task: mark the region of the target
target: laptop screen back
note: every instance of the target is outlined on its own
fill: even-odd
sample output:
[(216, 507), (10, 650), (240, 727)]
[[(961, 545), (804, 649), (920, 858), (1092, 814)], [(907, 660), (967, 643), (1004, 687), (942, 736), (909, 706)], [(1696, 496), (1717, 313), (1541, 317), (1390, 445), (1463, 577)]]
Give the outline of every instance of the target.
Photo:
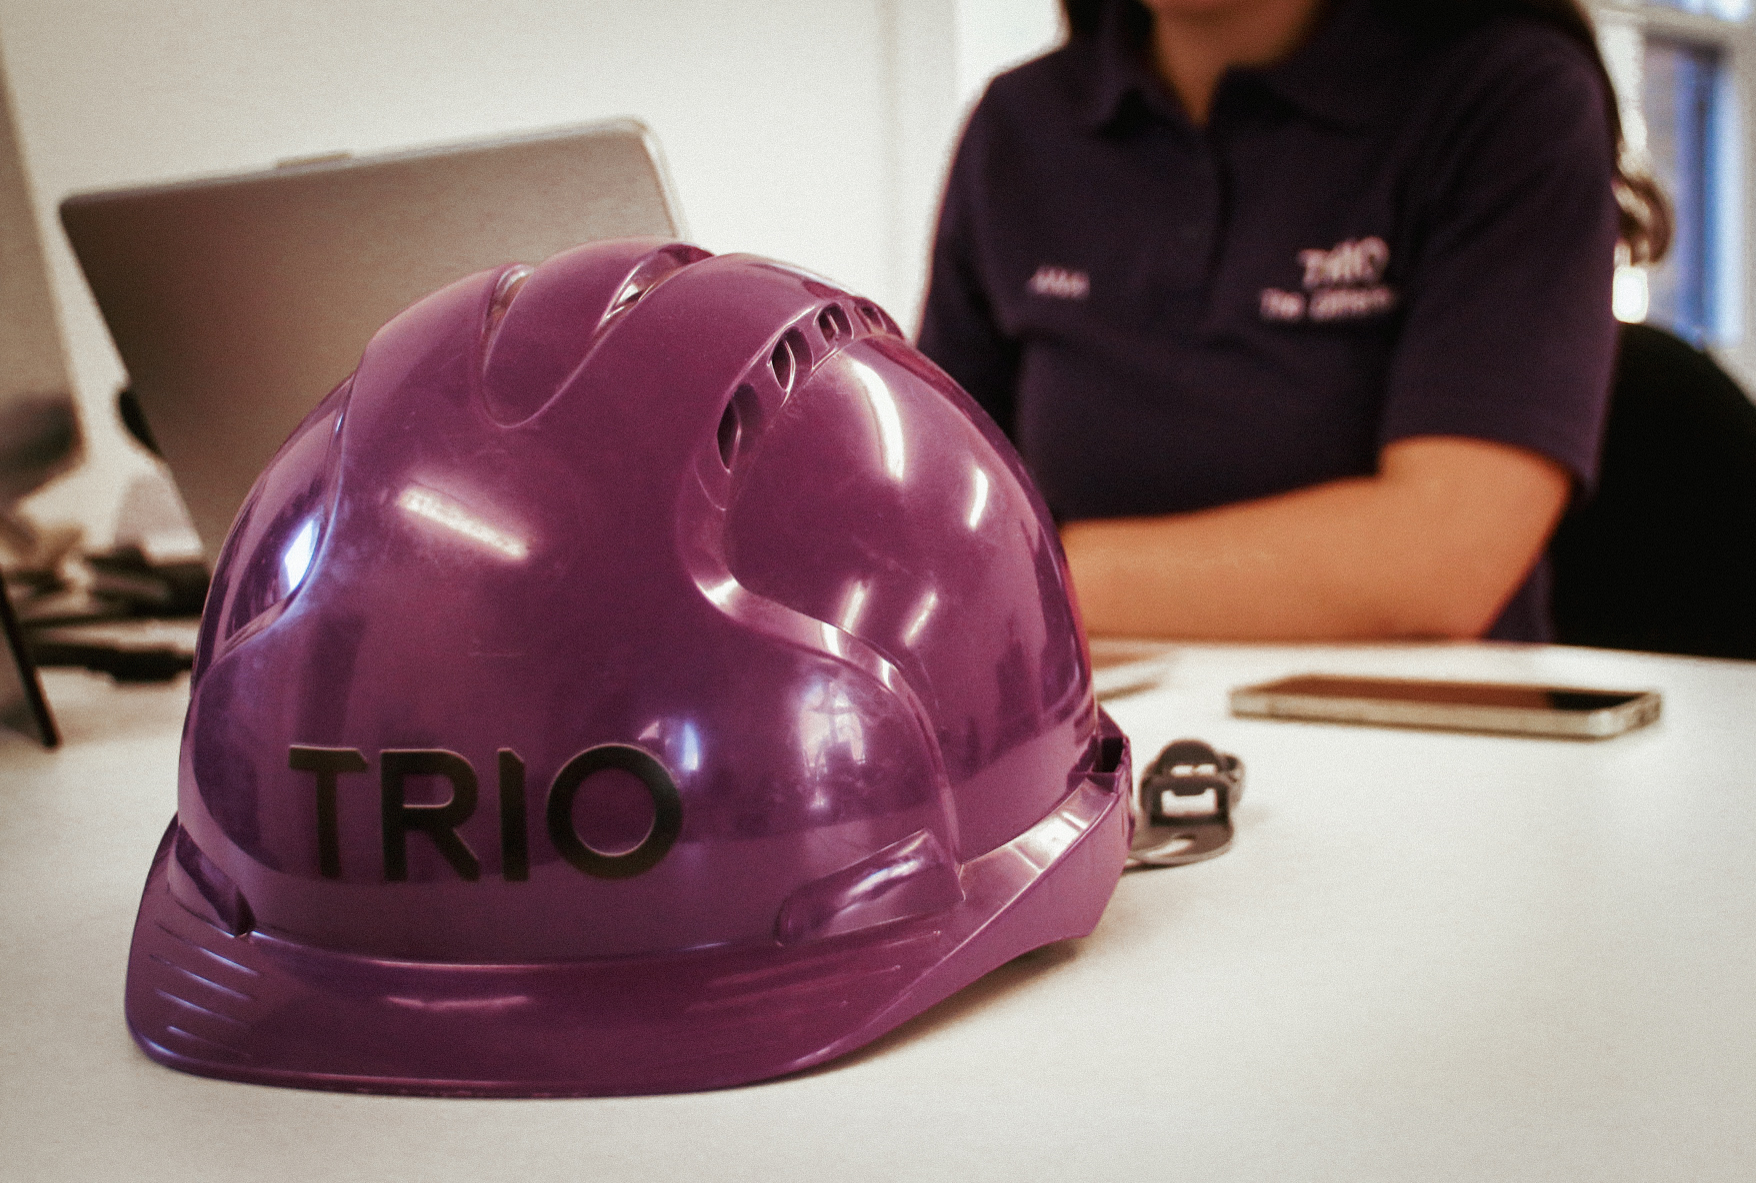
[(72, 196), (61, 205), (61, 219), (117, 346), (146, 421), (184, 496), (210, 564), (258, 473), (306, 413), (351, 371), (376, 328), (419, 298), (470, 273), (511, 262), (535, 262), (585, 241), (629, 235), (675, 236), (681, 232), (676, 207), (648, 131), (635, 122), (621, 121), (543, 134), (376, 157), (316, 160), (247, 175)]

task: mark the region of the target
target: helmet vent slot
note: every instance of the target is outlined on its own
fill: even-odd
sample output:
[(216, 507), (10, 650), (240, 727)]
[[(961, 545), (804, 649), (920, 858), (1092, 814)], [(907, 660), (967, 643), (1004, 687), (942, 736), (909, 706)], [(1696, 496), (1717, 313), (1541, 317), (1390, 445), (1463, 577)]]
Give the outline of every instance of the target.
[(735, 399), (727, 403), (718, 428), (718, 447), (722, 465), (729, 470), (735, 457), (740, 433), (740, 427), (737, 403)]
[(755, 390), (748, 383), (739, 386), (726, 406), (718, 428), (718, 448), (722, 464), (729, 472), (740, 449), (754, 433), (760, 422), (760, 409)]
[(794, 328), (786, 333), (771, 355), (771, 365), (776, 379), (783, 391), (790, 392), (796, 380), (811, 366), (811, 355), (803, 334)]
[(600, 330), (633, 307), (661, 283), (685, 267), (709, 256), (709, 252), (684, 244), (677, 244), (656, 252), (642, 261), (628, 278), (611, 303), (600, 324)]
[(861, 318), (872, 332), (895, 334), (895, 327), (885, 314), (876, 305), (862, 301), (857, 306)]
[(510, 268), (502, 274), (495, 287), (488, 310), (484, 327), (482, 355), (486, 357), (512, 303), (534, 270), (531, 266), (519, 265)]
[(640, 286), (637, 281), (630, 281), (621, 291), (613, 302), (606, 317), (613, 317), (625, 311), (637, 303), (644, 294), (646, 289)]
[(845, 311), (839, 305), (831, 304), (818, 315), (817, 324), (826, 342), (833, 343), (852, 334), (851, 324)]

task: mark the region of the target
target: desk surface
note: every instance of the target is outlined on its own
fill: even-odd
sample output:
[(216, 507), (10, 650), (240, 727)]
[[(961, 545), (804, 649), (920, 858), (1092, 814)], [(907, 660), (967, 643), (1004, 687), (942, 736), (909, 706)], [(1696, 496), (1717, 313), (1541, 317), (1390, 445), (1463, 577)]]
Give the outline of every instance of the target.
[[(1110, 704), (1144, 759), (1177, 735), (1197, 735), (1244, 756), (1250, 775), (1236, 849), (1212, 863), (1126, 875), (1096, 933), (1019, 959), (854, 1056), (800, 1077), (712, 1094), (601, 1100), (490, 1101), (348, 1096), (224, 1083), (169, 1071), (135, 1051), (122, 1022), (123, 973), (134, 911), (152, 851), (174, 807), (177, 746), (185, 688), (120, 688), (91, 676), (54, 672), (45, 680), (67, 741), (58, 753), (0, 738), (0, 1000), (0, 1177), (11, 1179), (672, 1179), (925, 1179), (1626, 1180), (1751, 1178), (1756, 1129), (1756, 665), (1554, 648), (1463, 645), (1399, 647), (1178, 647), (1163, 686)], [(1596, 744), (1230, 719), (1224, 693), (1232, 685), (1313, 669), (1662, 689), (1665, 718), (1644, 731)]]

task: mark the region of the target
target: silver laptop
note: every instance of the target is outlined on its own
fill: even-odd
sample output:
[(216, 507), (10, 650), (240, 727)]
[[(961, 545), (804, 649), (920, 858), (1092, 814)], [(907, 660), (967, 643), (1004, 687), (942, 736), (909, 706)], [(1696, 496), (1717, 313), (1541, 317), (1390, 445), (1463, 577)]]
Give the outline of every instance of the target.
[(121, 356), (141, 411), (182, 492), (210, 563), (260, 470), (312, 406), (351, 372), (372, 333), (411, 302), (467, 274), (513, 261), (534, 262), (583, 242), (616, 236), (682, 234), (678, 207), (650, 132), (635, 121), (615, 122), (374, 157), (308, 159), (258, 173), (71, 196), (60, 205), (61, 220)]

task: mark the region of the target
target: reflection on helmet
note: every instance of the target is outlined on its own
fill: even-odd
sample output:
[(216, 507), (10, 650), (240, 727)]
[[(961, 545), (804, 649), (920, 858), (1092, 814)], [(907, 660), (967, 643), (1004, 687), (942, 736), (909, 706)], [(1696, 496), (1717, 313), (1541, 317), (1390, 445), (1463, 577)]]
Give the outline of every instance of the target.
[(148, 1055), (191, 1072), (255, 1081), (369, 1091), (527, 1095), (665, 1092), (730, 1085), (796, 1070), (857, 1048), (1022, 951), (1093, 927), (1127, 857), (1127, 743), (1098, 708), (1053, 526), (1009, 446), (961, 390), (904, 342), (884, 312), (801, 271), (658, 240), (621, 240), (457, 282), (390, 321), (369, 344), (355, 374), (317, 407), (261, 476), (221, 552), (202, 629), (181, 764), (179, 810), (150, 873), (130, 961), (127, 1017)]

